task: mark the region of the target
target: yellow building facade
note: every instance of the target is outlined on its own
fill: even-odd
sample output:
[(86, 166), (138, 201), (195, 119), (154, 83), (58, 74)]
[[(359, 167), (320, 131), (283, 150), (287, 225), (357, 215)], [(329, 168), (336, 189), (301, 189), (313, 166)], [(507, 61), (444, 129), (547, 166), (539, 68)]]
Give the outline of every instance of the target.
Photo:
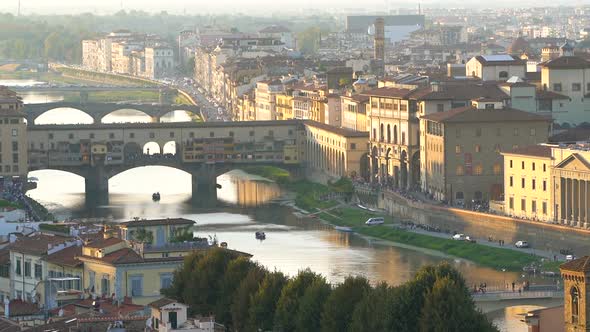
[(551, 176), (552, 157), (551, 154), (551, 146), (545, 145), (538, 145), (534, 146), (524, 147), (502, 153), (504, 157), (504, 208), (505, 214), (519, 218), (542, 221), (545, 222), (553, 220), (553, 214)]

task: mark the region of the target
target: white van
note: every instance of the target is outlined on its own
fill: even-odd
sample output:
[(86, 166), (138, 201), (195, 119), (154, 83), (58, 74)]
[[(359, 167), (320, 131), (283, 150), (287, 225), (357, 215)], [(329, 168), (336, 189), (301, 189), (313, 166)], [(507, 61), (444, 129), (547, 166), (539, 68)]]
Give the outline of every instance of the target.
[(384, 218), (382, 217), (373, 217), (375, 218), (370, 218), (364, 223), (367, 225), (377, 225), (384, 224)]

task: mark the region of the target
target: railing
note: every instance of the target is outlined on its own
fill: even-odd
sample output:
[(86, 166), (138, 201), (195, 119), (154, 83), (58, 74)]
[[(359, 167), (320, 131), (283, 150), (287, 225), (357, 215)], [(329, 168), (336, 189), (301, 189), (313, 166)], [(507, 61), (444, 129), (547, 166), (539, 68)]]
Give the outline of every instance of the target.
[(509, 291), (499, 292), (473, 293), (472, 296), (475, 301), (496, 301), (507, 300), (530, 299), (555, 298), (561, 298), (565, 295), (562, 290), (546, 290), (544, 291), (525, 291), (519, 292), (517, 291), (513, 292)]

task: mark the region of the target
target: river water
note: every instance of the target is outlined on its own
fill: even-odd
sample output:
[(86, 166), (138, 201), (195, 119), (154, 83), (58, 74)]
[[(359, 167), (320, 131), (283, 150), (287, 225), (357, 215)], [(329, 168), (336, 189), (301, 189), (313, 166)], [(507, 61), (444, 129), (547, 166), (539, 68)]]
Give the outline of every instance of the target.
[[(349, 275), (363, 275), (373, 282), (385, 281), (392, 285), (398, 285), (412, 278), (418, 269), (425, 264), (435, 264), (447, 258), (437, 254), (413, 248), (377, 244), (354, 235), (337, 232), (330, 227), (313, 220), (306, 220), (295, 217), (288, 208), (264, 203), (281, 195), (280, 189), (273, 183), (237, 170), (218, 177), (218, 204), (207, 208), (198, 208), (192, 205), (191, 188), (190, 174), (171, 168), (154, 166), (137, 168), (117, 175), (109, 181), (109, 204), (100, 206), (87, 205), (84, 195), (84, 178), (65, 172), (44, 170), (31, 172), (29, 176), (38, 178), (38, 188), (28, 192), (30, 196), (42, 203), (59, 218), (103, 218), (111, 220), (127, 220), (134, 217), (147, 218), (183, 217), (197, 221), (195, 235), (202, 237), (214, 237), (221, 242), (227, 242), (230, 248), (251, 253), (254, 260), (270, 269), (277, 269), (292, 276), (305, 267), (325, 275), (330, 282), (339, 282)], [(500, 272), (459, 259), (450, 259), (451, 263), (463, 274), (470, 285), (485, 282), (490, 286), (501, 285), (519, 278), (517, 273)], [(489, 314), (496, 324), (504, 331), (526, 331), (517, 314), (523, 307), (515, 307)], [(39, 118), (37, 123), (87, 123), (86, 115), (76, 110), (60, 109)], [(150, 118), (128, 111), (112, 115), (108, 122), (148, 122)], [(26, 102), (43, 102), (60, 96), (29, 94), (23, 96)], [(254, 233), (258, 230), (264, 230), (268, 236), (265, 241), (255, 240)], [(166, 121), (185, 121), (184, 114), (174, 113)], [(157, 191), (161, 193), (162, 199), (158, 203), (151, 201), (151, 194)]]

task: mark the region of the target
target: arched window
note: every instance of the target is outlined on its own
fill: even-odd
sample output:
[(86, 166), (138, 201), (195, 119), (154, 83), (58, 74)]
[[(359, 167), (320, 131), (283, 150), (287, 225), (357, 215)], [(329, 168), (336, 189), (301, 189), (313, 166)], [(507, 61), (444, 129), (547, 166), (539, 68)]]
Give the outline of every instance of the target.
[(576, 287), (572, 287), (570, 291), (571, 303), (571, 319), (572, 323), (578, 323), (579, 307), (579, 292), (577, 288)]
[(390, 143), (391, 143), (391, 128), (389, 123), (387, 126), (387, 142)]
[(397, 125), (394, 125), (393, 134), (393, 136), (394, 144), (398, 144), (398, 136)]
[(406, 139), (405, 139), (406, 137), (405, 132), (402, 131), (401, 142), (402, 145), (405, 145), (406, 143)]
[(457, 176), (461, 176), (464, 175), (464, 169), (462, 165), (458, 165), (456, 168), (456, 174)]
[(474, 171), (474, 175), (482, 175), (483, 173), (483, 167), (481, 163), (479, 163), (475, 166)]
[(373, 139), (376, 140), (377, 140), (377, 132), (375, 128), (373, 128)]
[(506, 71), (500, 71), (499, 76), (500, 79), (508, 78), (508, 72)]
[(384, 126), (382, 123), (380, 126), (380, 141), (383, 142), (384, 140)]
[(501, 173), (502, 169), (502, 167), (500, 163), (495, 163), (493, 166), (493, 171), (494, 175), (499, 175)]

